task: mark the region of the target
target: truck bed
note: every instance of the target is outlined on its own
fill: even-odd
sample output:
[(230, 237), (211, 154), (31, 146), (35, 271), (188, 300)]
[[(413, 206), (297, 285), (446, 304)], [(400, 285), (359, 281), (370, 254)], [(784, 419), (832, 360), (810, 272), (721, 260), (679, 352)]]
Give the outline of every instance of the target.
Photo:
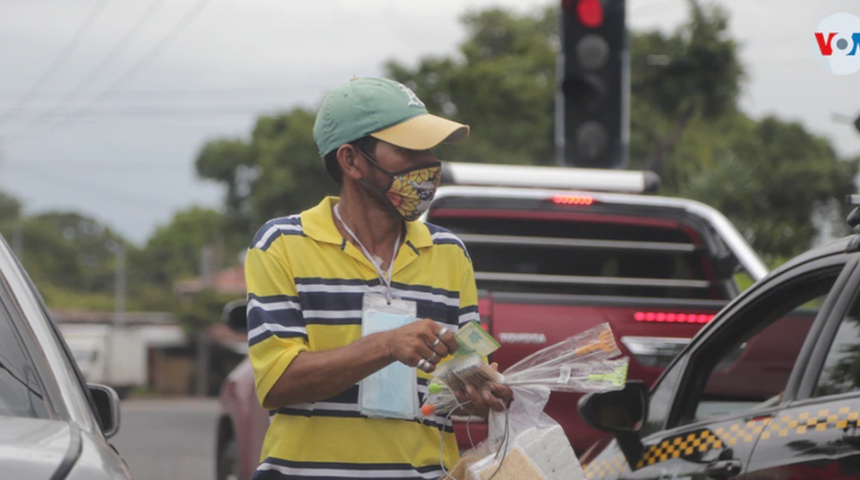
[[(697, 202), (648, 195), (482, 187), (452, 187), (441, 190), (425, 220), (447, 229), (463, 240), (471, 257), (480, 294), (479, 309), (484, 326), (502, 345), (492, 357), (502, 371), (531, 353), (604, 322), (609, 323), (623, 354), (631, 358), (628, 378), (653, 382), (676, 354), (740, 289), (735, 276), (742, 271), (754, 279), (764, 276), (765, 268), (723, 215)], [(603, 434), (586, 426), (575, 412), (579, 394), (553, 393), (545, 411), (564, 428), (576, 452), (582, 452)], [(485, 437), (486, 427), (473, 419), (469, 423), (472, 441), (477, 443)], [(465, 421), (455, 425), (462, 450), (470, 448)]]

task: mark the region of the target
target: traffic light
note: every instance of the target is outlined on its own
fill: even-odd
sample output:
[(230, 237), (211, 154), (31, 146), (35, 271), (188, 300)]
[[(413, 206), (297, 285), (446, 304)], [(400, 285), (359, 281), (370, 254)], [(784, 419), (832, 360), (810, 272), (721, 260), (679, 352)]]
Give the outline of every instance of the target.
[(557, 102), (558, 116), (559, 161), (560, 165), (593, 168), (627, 168), (629, 76), (625, 14), (625, 0), (562, 0), (561, 41), (562, 54), (559, 67), (560, 89)]

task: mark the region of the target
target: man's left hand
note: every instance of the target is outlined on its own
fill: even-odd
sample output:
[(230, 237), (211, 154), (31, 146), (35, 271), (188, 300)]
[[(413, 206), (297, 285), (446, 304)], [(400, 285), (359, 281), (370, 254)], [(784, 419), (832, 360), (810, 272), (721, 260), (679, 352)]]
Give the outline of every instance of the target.
[[(489, 383), (482, 389), (476, 389), (472, 387), (467, 387), (466, 397), (457, 399), (462, 403), (467, 401), (472, 403), (463, 407), (464, 413), (481, 417), (486, 417), (491, 409), (498, 412), (506, 410), (513, 398), (512, 390), (507, 386), (499, 383)], [(489, 365), (498, 372), (498, 366), (496, 362)]]

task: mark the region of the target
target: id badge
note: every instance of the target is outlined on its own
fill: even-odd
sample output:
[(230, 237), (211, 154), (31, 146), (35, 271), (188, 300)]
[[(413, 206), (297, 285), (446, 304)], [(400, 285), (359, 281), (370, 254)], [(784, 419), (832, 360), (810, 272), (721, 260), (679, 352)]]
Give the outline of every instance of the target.
[[(416, 369), (399, 362), (394, 362), (360, 381), (359, 386), (359, 404), (360, 412), (368, 417), (383, 418), (411, 419), (418, 418), (420, 413), (418, 404), (417, 375)], [(389, 305), (384, 295), (377, 293), (364, 294), (362, 316), (362, 336), (387, 331), (404, 326), (415, 321), (417, 308), (415, 302), (394, 298)]]

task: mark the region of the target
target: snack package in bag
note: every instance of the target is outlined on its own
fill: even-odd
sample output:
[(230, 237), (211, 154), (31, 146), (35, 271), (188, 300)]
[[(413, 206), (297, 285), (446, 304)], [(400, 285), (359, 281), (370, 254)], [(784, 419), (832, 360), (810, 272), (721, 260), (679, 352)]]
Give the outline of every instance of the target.
[(468, 465), (466, 480), (520, 480), (524, 479), (557, 480), (584, 480), (585, 476), (580, 464), (561, 426), (542, 411), (550, 395), (550, 389), (545, 386), (513, 386), (514, 399), (507, 412), (491, 412), (489, 418), (489, 435), (485, 445), (480, 446), (480, 450), (488, 453), (482, 458)]

